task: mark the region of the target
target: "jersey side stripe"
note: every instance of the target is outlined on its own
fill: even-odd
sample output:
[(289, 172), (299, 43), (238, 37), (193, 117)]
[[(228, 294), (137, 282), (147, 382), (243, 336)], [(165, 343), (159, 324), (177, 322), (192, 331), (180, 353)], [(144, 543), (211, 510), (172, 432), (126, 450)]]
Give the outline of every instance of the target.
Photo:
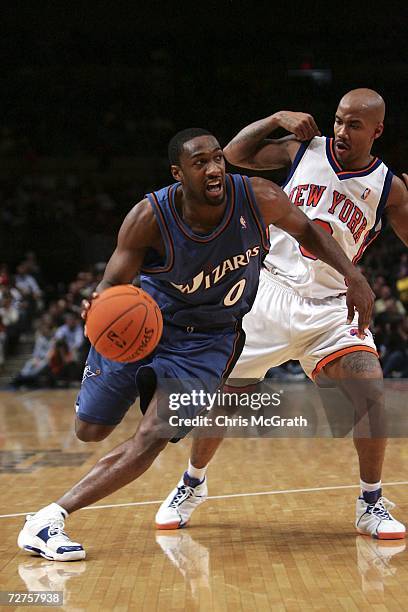
[(268, 237), (268, 232), (266, 227), (263, 227), (263, 221), (257, 206), (256, 205), (256, 200), (249, 180), (247, 177), (241, 176), (243, 183), (247, 199), (254, 219), (258, 227), (263, 246), (266, 251), (269, 251), (270, 245)]

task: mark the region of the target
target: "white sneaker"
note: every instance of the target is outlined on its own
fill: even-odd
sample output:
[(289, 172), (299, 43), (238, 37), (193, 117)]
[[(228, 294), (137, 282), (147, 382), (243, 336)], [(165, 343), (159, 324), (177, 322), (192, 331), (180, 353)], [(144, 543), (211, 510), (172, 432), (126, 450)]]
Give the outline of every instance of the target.
[(203, 482), (193, 487), (185, 484), (183, 475), (176, 488), (172, 491), (161, 505), (156, 515), (155, 520), (157, 529), (177, 529), (186, 526), (194, 510), (205, 501), (208, 495), (207, 481), (206, 477)]
[(25, 524), (18, 537), (17, 543), (20, 548), (35, 555), (40, 555), (47, 559), (57, 561), (71, 561), (84, 559), (86, 555), (85, 551), (79, 543), (71, 541), (64, 531), (64, 521), (65, 517), (57, 504), (51, 504), (33, 515), (28, 515)]
[(377, 539), (383, 539), (387, 540), (394, 539), (401, 539), (405, 537), (406, 530), (404, 525), (392, 517), (388, 510), (394, 508), (395, 504), (390, 501), (386, 498), (381, 496), (375, 504), (369, 504), (361, 497), (358, 498), (356, 504), (356, 521), (355, 525), (359, 533), (365, 535), (369, 535)]

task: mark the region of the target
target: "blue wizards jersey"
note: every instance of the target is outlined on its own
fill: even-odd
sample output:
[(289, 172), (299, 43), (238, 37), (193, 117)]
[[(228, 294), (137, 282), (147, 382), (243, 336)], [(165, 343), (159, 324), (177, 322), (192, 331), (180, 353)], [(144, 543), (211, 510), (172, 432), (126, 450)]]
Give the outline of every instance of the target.
[(258, 210), (252, 188), (248, 177), (234, 174), (226, 174), (227, 203), (222, 221), (209, 235), (195, 234), (184, 222), (176, 208), (175, 195), (179, 182), (147, 195), (155, 214), (166, 250), (165, 260), (153, 248), (147, 252), (141, 272), (141, 286), (159, 303), (165, 323), (181, 326), (214, 329), (231, 326), (238, 321), (251, 309), (257, 290), (261, 264), (269, 249), (267, 229)]

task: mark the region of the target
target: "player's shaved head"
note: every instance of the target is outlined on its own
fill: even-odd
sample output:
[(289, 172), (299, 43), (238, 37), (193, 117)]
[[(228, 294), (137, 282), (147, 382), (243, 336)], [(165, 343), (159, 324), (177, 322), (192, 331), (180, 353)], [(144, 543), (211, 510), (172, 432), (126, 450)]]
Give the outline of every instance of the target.
[(350, 91), (344, 95), (340, 101), (338, 108), (348, 112), (355, 113), (369, 117), (372, 122), (381, 123), (384, 121), (385, 113), (385, 103), (381, 95), (377, 92), (371, 89), (363, 88), (359, 88)]

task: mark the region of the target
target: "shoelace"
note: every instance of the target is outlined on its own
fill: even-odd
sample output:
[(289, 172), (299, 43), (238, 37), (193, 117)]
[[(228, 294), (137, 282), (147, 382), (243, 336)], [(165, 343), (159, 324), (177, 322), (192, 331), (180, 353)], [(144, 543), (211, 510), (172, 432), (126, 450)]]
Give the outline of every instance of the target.
[(182, 486), (178, 487), (177, 493), (175, 495), (169, 506), (169, 507), (176, 508), (182, 502), (188, 499), (194, 492), (194, 488), (184, 484)]
[(67, 535), (64, 531), (64, 523), (63, 519), (54, 519), (50, 524), (49, 529), (49, 533), (50, 537), (55, 536), (63, 536), (67, 537)]
[(388, 511), (388, 509), (394, 508), (395, 504), (386, 498), (381, 496), (374, 505), (369, 505), (367, 509), (368, 512), (374, 515), (382, 520), (393, 520)]

